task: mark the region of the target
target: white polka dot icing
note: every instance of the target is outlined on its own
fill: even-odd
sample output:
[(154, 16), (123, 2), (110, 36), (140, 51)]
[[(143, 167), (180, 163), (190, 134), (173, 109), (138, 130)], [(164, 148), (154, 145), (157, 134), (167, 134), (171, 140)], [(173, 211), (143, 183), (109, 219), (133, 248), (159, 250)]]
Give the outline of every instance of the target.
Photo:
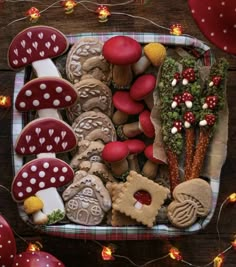
[(39, 177), (44, 178), (46, 174), (44, 171), (40, 171), (39, 173)]
[(22, 175), (23, 178), (27, 178), (28, 177), (28, 173), (27, 172), (23, 172)]
[(44, 99), (48, 100), (50, 98), (50, 94), (49, 93), (45, 93), (43, 96)]
[(40, 182), (39, 185), (40, 188), (44, 188), (45, 187), (45, 183), (44, 182)]
[(26, 103), (24, 102), (20, 102), (19, 106), (22, 108), (25, 108), (26, 107)]
[(37, 170), (37, 166), (33, 165), (32, 167), (31, 165), (31, 170), (32, 172), (36, 172)]
[(47, 162), (46, 161), (43, 165), (43, 166), (45, 169), (49, 168), (50, 164)]
[(56, 91), (57, 93), (61, 93), (63, 91), (62, 87), (58, 86), (57, 88), (56, 86)]
[(41, 85), (40, 83), (40, 89), (45, 90), (47, 88), (46, 84), (42, 83)]
[(33, 104), (33, 106), (37, 107), (41, 104), (40, 103), (38, 100), (34, 100), (32, 104)]
[(63, 167), (62, 170), (63, 173), (65, 173), (69, 170), (68, 169), (67, 167)]
[(26, 90), (25, 92), (25, 96), (30, 97), (32, 95), (32, 91), (30, 90)]
[(68, 102), (70, 102), (72, 100), (71, 95), (70, 97), (69, 95), (65, 97), (65, 101)]
[(60, 105), (60, 100), (57, 99), (53, 101), (53, 105), (56, 106), (56, 107)]

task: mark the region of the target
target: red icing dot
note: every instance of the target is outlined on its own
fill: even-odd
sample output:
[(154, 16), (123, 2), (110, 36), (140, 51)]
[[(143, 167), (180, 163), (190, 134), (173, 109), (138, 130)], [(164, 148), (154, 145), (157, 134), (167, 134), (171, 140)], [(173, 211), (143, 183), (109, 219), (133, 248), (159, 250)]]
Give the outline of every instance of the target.
[(147, 191), (143, 190), (138, 190), (140, 191), (135, 192), (134, 197), (137, 201), (141, 203), (146, 205), (150, 205), (151, 203), (151, 196)]

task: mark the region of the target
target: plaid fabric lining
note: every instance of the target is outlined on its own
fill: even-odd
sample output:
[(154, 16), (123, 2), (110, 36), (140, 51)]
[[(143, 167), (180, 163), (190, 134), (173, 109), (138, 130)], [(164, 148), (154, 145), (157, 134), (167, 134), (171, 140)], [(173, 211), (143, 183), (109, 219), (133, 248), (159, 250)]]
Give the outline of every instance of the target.
[[(209, 215), (204, 219), (199, 221), (190, 227), (183, 229), (177, 229), (172, 226), (163, 224), (159, 224), (151, 228), (143, 227), (139, 226), (115, 227), (105, 225), (93, 226), (86, 226), (73, 224), (42, 226), (35, 228), (35, 229), (47, 234), (66, 238), (81, 239), (112, 240), (148, 240), (163, 237), (174, 237), (176, 236), (192, 234), (204, 228), (210, 221), (214, 213), (218, 196), (220, 179), (217, 180), (209, 178), (213, 194), (212, 205), (212, 209)], [(96, 37), (103, 41), (103, 42), (116, 35), (124, 35), (132, 37), (141, 43), (159, 42), (166, 45), (183, 46), (193, 47), (201, 52), (204, 58), (204, 65), (211, 65), (214, 60), (209, 47), (199, 40), (197, 39), (186, 36), (162, 35), (150, 33), (141, 33), (119, 32), (114, 33), (83, 33), (75, 35), (71, 35), (67, 36), (70, 44), (72, 45), (82, 37), (88, 36)], [(13, 108), (13, 124), (12, 131), (13, 147), (23, 126), (22, 114)], [(14, 92), (14, 102), (16, 97), (16, 96), (24, 84), (24, 70), (16, 74)], [(18, 156), (14, 153), (13, 156), (14, 168), (15, 174), (22, 166), (23, 162), (22, 158)]]

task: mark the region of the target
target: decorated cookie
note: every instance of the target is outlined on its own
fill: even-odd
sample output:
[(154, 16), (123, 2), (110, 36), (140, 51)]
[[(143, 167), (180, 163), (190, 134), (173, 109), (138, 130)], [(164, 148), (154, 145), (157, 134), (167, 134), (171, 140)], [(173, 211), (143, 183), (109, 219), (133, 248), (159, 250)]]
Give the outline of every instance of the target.
[(44, 77), (42, 78), (36, 78), (26, 83), (23, 87), (18, 94), (16, 99), (15, 104), (16, 109), (22, 112), (33, 110), (38, 110), (38, 117), (53, 117), (58, 118), (60, 117), (57, 110), (73, 105), (77, 100), (77, 94), (74, 89), (73, 85), (64, 79), (55, 77)]
[(16, 254), (16, 245), (14, 235), (10, 226), (3, 216), (0, 215), (0, 260), (0, 265), (3, 266), (12, 266), (12, 263)]
[(97, 176), (89, 174), (84, 175), (84, 171), (83, 174), (79, 179), (75, 179), (73, 183), (63, 192), (63, 198), (65, 202), (66, 214), (68, 218), (73, 222), (78, 224), (89, 225), (96, 225), (100, 224), (103, 219), (105, 214), (111, 207), (111, 199), (109, 194), (102, 181)]
[(199, 217), (203, 217), (207, 216), (211, 209), (212, 197), (212, 193), (210, 185), (204, 180), (199, 178), (194, 179), (183, 182), (176, 187), (173, 192), (173, 197), (174, 199), (168, 207), (168, 212), (167, 214), (170, 222), (175, 226), (180, 228), (184, 228), (193, 225)]
[[(40, 199), (43, 203), (43, 207), (39, 206), (39, 209), (34, 211), (32, 214), (33, 223), (38, 224), (46, 223), (51, 224), (63, 219), (65, 214), (63, 202), (57, 190), (59, 188), (68, 184), (74, 178), (74, 173), (71, 167), (65, 162), (57, 158), (39, 158), (31, 161), (25, 164), (18, 172), (14, 178), (12, 185), (12, 195), (13, 199), (17, 202), (21, 202), (25, 201), (30, 197), (35, 196)], [(35, 205), (35, 200), (31, 201), (31, 205)], [(29, 203), (27, 206), (29, 210)]]
[(153, 227), (157, 215), (159, 210), (167, 197), (169, 193), (169, 189), (159, 185), (151, 180), (139, 174), (134, 171), (130, 171), (130, 173), (127, 177), (127, 181), (125, 182), (119, 195), (113, 203), (113, 209), (114, 209), (149, 227)]
[(69, 151), (73, 149), (77, 144), (77, 140), (75, 135), (71, 127), (61, 120), (53, 118), (40, 118), (34, 120), (27, 124), (20, 134), (16, 142), (15, 150), (17, 154), (23, 155), (27, 155), (45, 153), (59, 153)]
[(110, 88), (104, 83), (98, 80), (93, 78), (84, 79), (73, 86), (77, 92), (78, 96), (78, 100), (76, 104), (67, 109), (67, 114), (68, 120), (72, 123), (82, 112), (94, 110), (92, 111), (99, 111), (105, 114), (111, 118), (113, 112), (112, 97), (112, 93)]
[(65, 52), (68, 48), (68, 42), (66, 38), (63, 33), (54, 28), (46, 26), (34, 26), (26, 29), (17, 34), (11, 43), (9, 47), (8, 54), (8, 58), (9, 66), (14, 69), (18, 69), (26, 66), (31, 64), (36, 73), (38, 77), (47, 76), (54, 76), (61, 77), (56, 67), (51, 59), (57, 57)]
[(77, 137), (78, 141), (84, 140), (85, 139), (91, 141), (101, 140), (105, 143), (112, 142), (110, 141), (115, 141), (117, 137), (115, 129), (113, 124), (111, 120), (107, 115), (100, 112), (90, 111), (88, 111), (83, 113), (78, 117), (77, 117), (72, 125), (72, 127)]
[(96, 38), (90, 37), (83, 37), (77, 42), (73, 45), (68, 54), (66, 65), (66, 71), (68, 79), (74, 83), (79, 82), (83, 78), (95, 78), (103, 82), (108, 83), (110, 82), (110, 64), (106, 61), (102, 55), (103, 42)]

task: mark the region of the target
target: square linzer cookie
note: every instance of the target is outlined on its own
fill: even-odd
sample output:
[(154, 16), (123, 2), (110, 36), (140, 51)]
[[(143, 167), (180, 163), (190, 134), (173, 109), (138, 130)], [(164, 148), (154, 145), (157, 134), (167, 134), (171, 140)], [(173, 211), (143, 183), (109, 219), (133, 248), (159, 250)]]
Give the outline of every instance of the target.
[(127, 180), (124, 184), (120, 193), (113, 204), (113, 209), (118, 211), (127, 215), (146, 226), (151, 227), (153, 226), (157, 215), (159, 210), (163, 204), (169, 193), (169, 189), (162, 186), (143, 176), (139, 174), (134, 171), (130, 171), (129, 175), (127, 176)]

